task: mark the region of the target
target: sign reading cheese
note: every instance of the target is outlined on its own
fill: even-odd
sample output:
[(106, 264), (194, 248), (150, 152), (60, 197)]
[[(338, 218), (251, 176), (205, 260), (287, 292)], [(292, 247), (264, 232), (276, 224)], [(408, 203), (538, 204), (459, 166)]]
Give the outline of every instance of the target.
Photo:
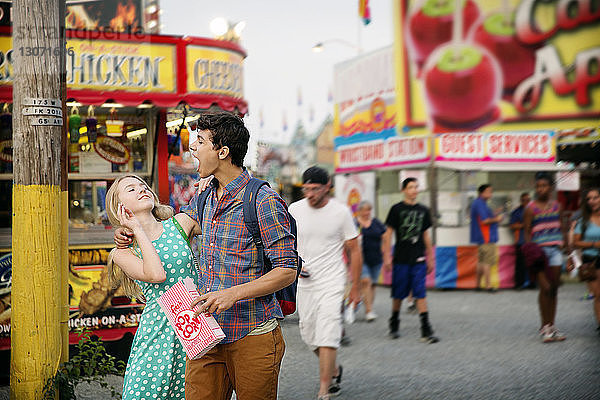
[(194, 45), (188, 45), (186, 49), (187, 65), (187, 85), (188, 93), (217, 94), (238, 98), (243, 98), (243, 56), (236, 52), (228, 50)]

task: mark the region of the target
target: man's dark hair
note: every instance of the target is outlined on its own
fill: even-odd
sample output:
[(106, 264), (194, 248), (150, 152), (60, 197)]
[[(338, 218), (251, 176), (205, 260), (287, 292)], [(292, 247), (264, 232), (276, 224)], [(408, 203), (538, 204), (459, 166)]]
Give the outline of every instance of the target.
[(242, 119), (232, 113), (226, 112), (211, 113), (201, 114), (198, 120), (198, 130), (203, 130), (208, 131), (212, 134), (210, 138), (213, 144), (213, 148), (217, 150), (225, 146), (229, 148), (232, 164), (238, 167), (243, 167), (243, 161), (248, 149), (248, 144), (250, 135)]
[(521, 200), (525, 197), (529, 195), (529, 193), (527, 192), (523, 192), (522, 194), (521, 192), (520, 198)]
[(492, 186), (489, 184), (483, 184), (478, 187), (478, 194), (481, 194), (488, 188)]
[(408, 177), (402, 181), (402, 190), (403, 190), (407, 187), (409, 183), (414, 182), (418, 182), (417, 178), (412, 177)]
[(535, 174), (535, 181), (544, 180), (546, 180), (549, 184), (551, 186), (555, 185), (554, 184), (554, 180), (550, 173), (549, 173), (545, 171), (540, 171)]

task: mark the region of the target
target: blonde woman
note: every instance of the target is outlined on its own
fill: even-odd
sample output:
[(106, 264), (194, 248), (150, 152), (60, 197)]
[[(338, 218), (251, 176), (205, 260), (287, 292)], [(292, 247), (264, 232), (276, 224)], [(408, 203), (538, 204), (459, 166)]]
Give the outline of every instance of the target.
[(198, 224), (191, 217), (181, 213), (174, 216), (172, 207), (160, 204), (156, 195), (140, 177), (129, 175), (117, 179), (107, 192), (106, 201), (107, 213), (112, 226), (126, 229), (133, 233), (134, 244), (127, 248), (112, 250), (108, 262), (109, 273), (114, 285), (122, 284), (128, 296), (145, 299), (146, 303), (133, 343), (124, 378), (123, 400), (162, 399), (184, 399), (185, 352), (157, 301), (158, 297), (180, 280), (189, 277), (197, 281), (197, 275), (187, 238), (200, 233)]

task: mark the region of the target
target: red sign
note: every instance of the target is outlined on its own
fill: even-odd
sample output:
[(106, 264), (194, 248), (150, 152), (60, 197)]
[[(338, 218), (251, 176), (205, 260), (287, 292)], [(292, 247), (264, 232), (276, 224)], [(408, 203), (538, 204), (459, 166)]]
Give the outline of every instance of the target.
[(103, 158), (108, 161), (115, 164), (126, 164), (129, 160), (130, 156), (128, 148), (122, 143), (116, 139), (105, 136), (101, 136), (97, 138), (97, 142), (94, 144), (94, 148), (97, 153)]

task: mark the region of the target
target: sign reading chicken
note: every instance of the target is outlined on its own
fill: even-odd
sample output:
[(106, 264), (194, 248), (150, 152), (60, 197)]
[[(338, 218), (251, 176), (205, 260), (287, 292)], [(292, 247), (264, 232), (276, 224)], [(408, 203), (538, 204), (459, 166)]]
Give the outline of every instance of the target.
[(399, 106), (399, 123), (404, 117), (403, 131), (411, 134), (484, 131), (498, 131), (502, 125), (510, 123), (510, 129), (563, 129), (586, 126), (596, 123), (600, 115), (600, 10), (596, 0), (398, 0), (397, 14), (396, 69), (398, 97), (406, 98), (406, 103)]

